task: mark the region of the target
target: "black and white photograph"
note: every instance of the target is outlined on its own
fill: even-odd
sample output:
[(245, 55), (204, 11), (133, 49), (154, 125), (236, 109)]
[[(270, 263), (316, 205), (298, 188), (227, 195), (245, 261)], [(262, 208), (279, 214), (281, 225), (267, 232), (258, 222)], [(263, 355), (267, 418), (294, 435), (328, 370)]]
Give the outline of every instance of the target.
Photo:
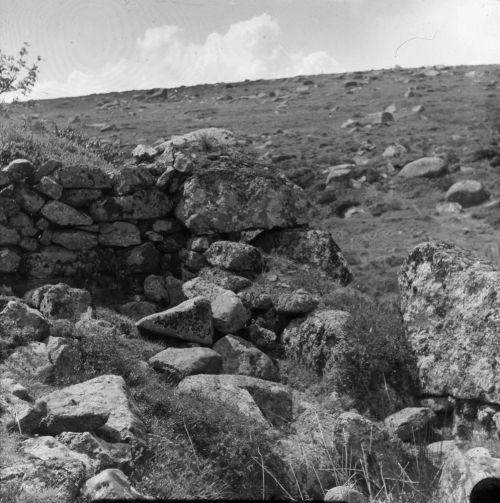
[(0, 503), (86, 503), (104, 501), (324, 501), (340, 503), (500, 503), (500, 0), (0, 0)]

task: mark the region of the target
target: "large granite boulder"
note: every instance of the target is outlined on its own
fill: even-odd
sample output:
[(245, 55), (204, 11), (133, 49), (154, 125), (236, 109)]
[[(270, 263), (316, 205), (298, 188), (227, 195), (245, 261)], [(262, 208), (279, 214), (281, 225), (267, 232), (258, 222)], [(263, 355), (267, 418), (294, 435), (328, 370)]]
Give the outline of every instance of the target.
[(277, 227), (291, 227), (307, 223), (307, 204), (301, 189), (286, 178), (274, 175), (262, 170), (258, 172), (248, 169), (240, 169), (208, 168), (191, 176), (183, 185), (180, 201), (177, 205), (175, 211), (177, 218), (195, 234), (199, 235), (259, 228), (270, 229)]
[(260, 251), (254, 247), (250, 245), (238, 242), (226, 241), (216, 241), (210, 245), (204, 255), (208, 262), (213, 266), (217, 266), (227, 270), (242, 273), (258, 273), (262, 271), (263, 263)]
[(416, 356), (420, 386), (423, 393), (440, 396), (449, 395), (459, 398), (480, 400), (500, 404), (500, 350), (498, 344), (498, 334), (500, 330), (500, 273), (492, 264), (478, 260), (470, 253), (453, 245), (442, 242), (426, 242), (417, 246), (410, 254), (399, 271), (399, 283), (401, 295), (401, 307), (407, 336)]
[(140, 444), (145, 444), (146, 428), (139, 411), (122, 377), (114, 375), (103, 375), (90, 380), (55, 391), (41, 398), (47, 403), (47, 414), (43, 421), (43, 426), (46, 432), (53, 435), (68, 431), (79, 432), (87, 431), (96, 433), (107, 440), (117, 442), (132, 442)]
[(318, 230), (296, 229), (279, 230), (262, 232), (251, 241), (252, 245), (263, 249), (266, 253), (275, 252), (303, 264), (309, 265), (325, 272), (333, 279), (343, 285), (348, 284), (352, 279), (352, 274), (345, 258), (329, 232)]

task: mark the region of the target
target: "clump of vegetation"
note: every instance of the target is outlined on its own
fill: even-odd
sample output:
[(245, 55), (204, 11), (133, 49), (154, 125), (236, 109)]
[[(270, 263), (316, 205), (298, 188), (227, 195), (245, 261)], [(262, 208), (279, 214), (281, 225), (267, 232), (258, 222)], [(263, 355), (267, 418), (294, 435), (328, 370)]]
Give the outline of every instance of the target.
[[(153, 495), (165, 498), (194, 497), (220, 497), (241, 499), (282, 496), (281, 490), (274, 480), (282, 478), (285, 468), (273, 448), (275, 437), (272, 431), (254, 422), (230, 405), (196, 394), (179, 394), (165, 383), (151, 382), (135, 390), (135, 397), (149, 425), (155, 447), (150, 458), (146, 459), (134, 476)], [(173, 478), (179, 481), (190, 480), (196, 483), (194, 487), (181, 487)]]

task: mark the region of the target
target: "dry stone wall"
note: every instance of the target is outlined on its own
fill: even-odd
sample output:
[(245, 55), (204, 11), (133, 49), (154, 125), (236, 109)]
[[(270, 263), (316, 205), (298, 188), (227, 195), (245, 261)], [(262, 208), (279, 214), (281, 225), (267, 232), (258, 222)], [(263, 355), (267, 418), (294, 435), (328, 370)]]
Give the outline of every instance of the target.
[[(0, 279), (5, 285), (21, 281), (44, 284), (49, 280), (71, 278), (84, 286), (126, 283), (141, 292), (145, 275), (170, 273), (185, 277), (206, 265), (203, 252), (213, 240), (248, 230), (297, 227), (305, 224), (306, 204), (301, 189), (284, 177), (269, 172), (239, 153), (237, 148), (230, 152), (207, 146), (210, 131), (206, 133), (191, 133), (156, 147), (156, 156), (143, 163), (136, 157), (137, 164), (117, 169), (78, 165), (64, 165), (58, 161), (50, 161), (38, 166), (25, 159), (18, 159), (0, 169)], [(200, 250), (200, 235), (206, 238)]]

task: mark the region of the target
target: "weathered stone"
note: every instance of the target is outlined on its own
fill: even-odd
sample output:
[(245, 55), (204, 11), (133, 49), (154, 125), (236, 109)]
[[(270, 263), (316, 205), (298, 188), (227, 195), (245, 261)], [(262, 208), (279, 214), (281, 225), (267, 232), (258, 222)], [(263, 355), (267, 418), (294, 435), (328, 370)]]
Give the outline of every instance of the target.
[(249, 339), (255, 346), (263, 351), (267, 351), (271, 350), (275, 348), (278, 340), (276, 333), (257, 324), (251, 324), (248, 328), (248, 335)]
[(62, 167), (62, 162), (58, 160), (52, 160), (47, 161), (40, 166), (36, 167), (34, 172), (33, 179), (34, 183), (40, 182), (44, 176), (50, 177), (58, 168)]
[(138, 144), (132, 152), (132, 156), (138, 161), (149, 161), (153, 160), (158, 153), (156, 148), (141, 144)]
[(155, 275), (150, 275), (145, 278), (144, 283), (144, 293), (147, 297), (153, 301), (158, 302), (169, 303), (169, 298), (165, 283), (165, 279), (163, 276)]
[(148, 316), (138, 321), (135, 325), (140, 329), (144, 329), (158, 334), (182, 339), (187, 341), (198, 342), (209, 345), (212, 345), (213, 329), (212, 313), (209, 300), (203, 297), (195, 297), (165, 311)]
[(250, 310), (267, 311), (273, 307), (273, 301), (271, 296), (269, 293), (263, 292), (258, 289), (251, 289), (253, 288), (239, 292), (238, 294), (244, 305)]
[(94, 202), (90, 207), (89, 214), (97, 221), (108, 221), (138, 219), (138, 220), (159, 218), (167, 215), (173, 209), (173, 201), (161, 192), (155, 189), (149, 190), (142, 190), (130, 195), (113, 197), (106, 197)]
[(76, 230), (69, 230), (65, 231), (54, 231), (51, 236), (51, 242), (70, 250), (88, 250), (96, 247), (98, 243), (97, 237), (93, 234), (87, 232)]
[(78, 341), (74, 339), (67, 339), (59, 337), (54, 337), (50, 336), (46, 342), (46, 347), (50, 361), (54, 367), (54, 371), (60, 378), (70, 378), (81, 365), (81, 354)]
[(22, 302), (17, 300), (10, 300), (0, 312), (0, 345), (5, 343), (9, 346), (17, 346), (26, 344), (32, 341), (41, 341), (49, 335), (49, 324), (39, 311), (31, 308)]
[(299, 361), (303, 362), (309, 367), (319, 373), (322, 372), (331, 356), (336, 344), (340, 338), (346, 338), (350, 325), (351, 316), (348, 312), (337, 310), (325, 310), (323, 311), (318, 311), (307, 317), (304, 321), (300, 320), (294, 321), (286, 328), (282, 335), (282, 342), (288, 353)]
[(278, 370), (271, 358), (257, 348), (251, 343), (237, 336), (231, 335), (227, 335), (216, 342), (212, 348), (222, 356), (222, 373), (229, 374), (244, 375), (272, 381), (278, 381)]
[(482, 203), (488, 199), (489, 195), (483, 186), (481, 182), (474, 180), (463, 180), (453, 184), (448, 190), (445, 196), (446, 201), (458, 203), (463, 207), (468, 207), (477, 205)]
[(98, 239), (100, 244), (106, 246), (123, 247), (127, 247), (141, 244), (141, 239), (140, 232), (136, 225), (126, 222), (115, 222), (107, 224), (99, 224), (100, 233)]
[(203, 255), (199, 253), (183, 249), (179, 251), (179, 258), (182, 262), (185, 267), (191, 271), (197, 272), (207, 265), (206, 261)]
[(117, 467), (121, 468), (130, 466), (133, 459), (133, 453), (130, 445), (122, 442), (108, 442), (89, 432), (63, 432), (56, 438), (63, 444), (73, 451), (87, 455), (95, 465), (98, 470), (102, 470), (111, 467)]
[(113, 187), (116, 194), (120, 196), (134, 193), (134, 192), (152, 187), (155, 183), (153, 176), (146, 170), (140, 167), (135, 167), (129, 166), (120, 169), (120, 171), (113, 173), (112, 177)]
[(222, 367), (222, 358), (220, 354), (213, 349), (197, 347), (191, 348), (168, 348), (155, 355), (148, 360), (155, 370), (177, 378), (181, 379), (187, 376), (199, 374), (219, 374)]
[(33, 214), (38, 212), (42, 208), (45, 203), (45, 198), (38, 192), (29, 186), (18, 182), (15, 186), (13, 195), (15, 200), (19, 205), (22, 208), (29, 213)]
[(451, 395), (457, 398), (476, 399), (492, 403), (500, 403), (500, 374), (499, 369), (500, 355), (496, 336), (500, 329), (500, 272), (490, 263), (477, 260), (472, 254), (453, 245), (441, 242), (427, 242), (419, 245), (413, 250), (401, 267), (399, 274), (399, 283), (401, 295), (401, 307), (406, 334), (417, 359), (418, 373), (422, 393), (439, 396)]
[(17, 251), (7, 248), (0, 248), (0, 273), (9, 273), (16, 272), (19, 268), (22, 256)]
[(288, 315), (295, 315), (306, 314), (314, 309), (318, 306), (319, 302), (318, 298), (303, 290), (298, 290), (288, 293), (283, 293), (279, 295), (274, 303), (277, 312)]
[(407, 148), (400, 144), (394, 144), (387, 147), (382, 154), (382, 157), (390, 161), (393, 166), (399, 167), (407, 163), (407, 158), (408, 152)]
[(0, 245), (14, 245), (18, 244), (20, 240), (20, 236), (17, 230), (13, 229), (0, 225)]
[(49, 246), (37, 252), (25, 255), (25, 259), (24, 268), (26, 273), (33, 277), (40, 278), (47, 278), (61, 276), (74, 276), (78, 267), (78, 257), (76, 253), (61, 247), (55, 246)]
[(9, 165), (2, 169), (2, 173), (6, 174), (8, 176), (10, 183), (17, 181), (23, 180), (32, 176), (34, 172), (34, 167), (32, 163), (28, 160), (24, 159), (17, 159), (10, 162)]
[(62, 186), (55, 181), (55, 180), (45, 175), (35, 187), (38, 191), (47, 196), (53, 199), (57, 200), (61, 198), (63, 191)]
[(401, 410), (385, 418), (384, 422), (386, 426), (392, 433), (403, 441), (415, 441), (429, 436), (431, 424), (435, 417), (431, 409), (423, 407), (410, 407)]
[(119, 256), (121, 260), (120, 267), (126, 270), (130, 273), (136, 273), (153, 274), (159, 271), (160, 261), (160, 253), (153, 243), (149, 242), (119, 252)]
[[(471, 449), (464, 453), (459, 449), (455, 448), (450, 451), (446, 457), (443, 465), (439, 482), (438, 495), (439, 501), (443, 503), (463, 503), (487, 501), (495, 501), (496, 499), (494, 492), (489, 499), (487, 492), (482, 499), (478, 494), (477, 499), (472, 497), (471, 493), (475, 485), (486, 479), (491, 478), (500, 479), (500, 459), (492, 457), (490, 453), (485, 449)], [(498, 483), (497, 485), (497, 496), (498, 494)]]
[(261, 253), (255, 247), (243, 243), (228, 241), (217, 241), (212, 243), (204, 255), (208, 262), (212, 265), (236, 272), (249, 272), (256, 273), (261, 272), (263, 264)]
[(27, 236), (31, 237), (36, 235), (38, 231), (37, 230), (34, 225), (33, 219), (25, 213), (21, 212), (16, 215), (12, 216), (9, 220), (9, 226), (14, 229), (15, 229), (23, 236)]
[(426, 157), (407, 163), (397, 175), (404, 178), (412, 178), (421, 177), (432, 178), (442, 176), (446, 171), (446, 162), (442, 159), (438, 157)]
[(222, 269), (216, 268), (207, 268), (200, 269), (199, 273), (199, 277), (207, 281), (223, 288), (237, 293), (246, 288), (248, 288), (252, 285), (252, 281), (244, 277), (236, 275)]
[(43, 398), (47, 405), (47, 415), (44, 419), (44, 427), (49, 434), (57, 434), (67, 431), (81, 432), (86, 431), (95, 431), (101, 436), (110, 441), (124, 442), (131, 441), (141, 444), (145, 442), (146, 427), (125, 383), (121, 376), (109, 375), (103, 375), (87, 381), (64, 388), (53, 392)]
[(0, 374), (8, 373), (10, 369), (15, 369), (15, 376), (27, 379), (33, 378), (42, 383), (47, 383), (52, 380), (54, 371), (54, 366), (50, 360), (46, 345), (41, 342), (29, 342), (28, 344), (18, 347), (0, 366)]
[(348, 284), (352, 279), (352, 274), (345, 258), (329, 232), (316, 230), (308, 230), (294, 229), (292, 230), (264, 231), (251, 241), (252, 245), (263, 249), (266, 253), (275, 252), (303, 264), (307, 264), (325, 272), (333, 279), (344, 285)]
[(176, 216), (185, 226), (198, 235), (258, 228), (270, 229), (276, 227), (291, 227), (305, 223), (307, 206), (301, 189), (284, 178), (242, 170), (222, 169), (209, 169), (191, 176), (183, 185), (181, 199), (175, 210)]
[(62, 202), (66, 204), (75, 208), (79, 208), (87, 206), (94, 201), (98, 200), (102, 195), (102, 190), (98, 189), (65, 189), (61, 198)]
[(82, 495), (90, 501), (113, 500), (144, 500), (148, 499), (137, 491), (130, 483), (128, 479), (122, 471), (118, 469), (106, 469), (97, 475), (87, 480), (82, 489)]
[(233, 292), (222, 288), (197, 277), (185, 283), (182, 288), (186, 297), (191, 298), (198, 296), (202, 296), (210, 300), (213, 319), (215, 328), (220, 332), (226, 334), (236, 332), (243, 327), (250, 317), (250, 313), (246, 310), (239, 297)]
[(70, 166), (64, 166), (60, 168), (55, 172), (55, 176), (64, 189), (94, 189), (111, 188), (112, 184), (110, 175), (101, 169), (80, 165), (74, 165)]
[(74, 322), (84, 319), (91, 319), (93, 312), (91, 295), (87, 290), (74, 288), (70, 287), (64, 283), (59, 283), (54, 285), (49, 284), (27, 292), (25, 296), (26, 301), (33, 307), (39, 310), (43, 315), (49, 319), (67, 319)]
[(85, 454), (79, 453), (71, 450), (52, 436), (41, 436), (34, 438), (29, 438), (24, 441), (22, 447), (25, 454), (30, 459), (36, 459), (46, 461), (58, 460), (64, 463), (70, 463), (75, 461), (81, 463), (85, 466), (86, 474), (89, 477), (95, 473), (96, 469), (95, 463)]
[(211, 127), (196, 130), (183, 135), (172, 136), (171, 139), (161, 144), (156, 147), (157, 152), (163, 152), (167, 151), (173, 147), (194, 147), (205, 151), (207, 147), (212, 148), (235, 145), (236, 141), (234, 133), (226, 129)]
[(168, 234), (177, 232), (181, 230), (181, 226), (178, 220), (174, 219), (158, 219), (153, 223), (152, 228), (153, 231), (162, 234)]
[(323, 501), (331, 502), (344, 503), (369, 503), (369, 501), (362, 493), (355, 489), (346, 485), (334, 487), (328, 490), (324, 497)]
[(264, 417), (274, 425), (283, 425), (292, 419), (292, 395), (290, 390), (284, 385), (252, 377), (239, 375), (209, 375), (204, 374), (186, 377), (177, 385), (180, 392), (201, 392), (204, 396), (208, 396), (222, 401), (226, 401), (257, 420)]
[(82, 213), (60, 201), (50, 201), (41, 210), (42, 215), (50, 221), (60, 226), (82, 226), (91, 225), (93, 221), (91, 217), (86, 214)]
[(360, 120), (361, 125), (378, 125), (382, 124), (389, 125), (395, 121), (394, 116), (389, 112), (385, 111), (383, 112), (376, 112), (368, 114)]

